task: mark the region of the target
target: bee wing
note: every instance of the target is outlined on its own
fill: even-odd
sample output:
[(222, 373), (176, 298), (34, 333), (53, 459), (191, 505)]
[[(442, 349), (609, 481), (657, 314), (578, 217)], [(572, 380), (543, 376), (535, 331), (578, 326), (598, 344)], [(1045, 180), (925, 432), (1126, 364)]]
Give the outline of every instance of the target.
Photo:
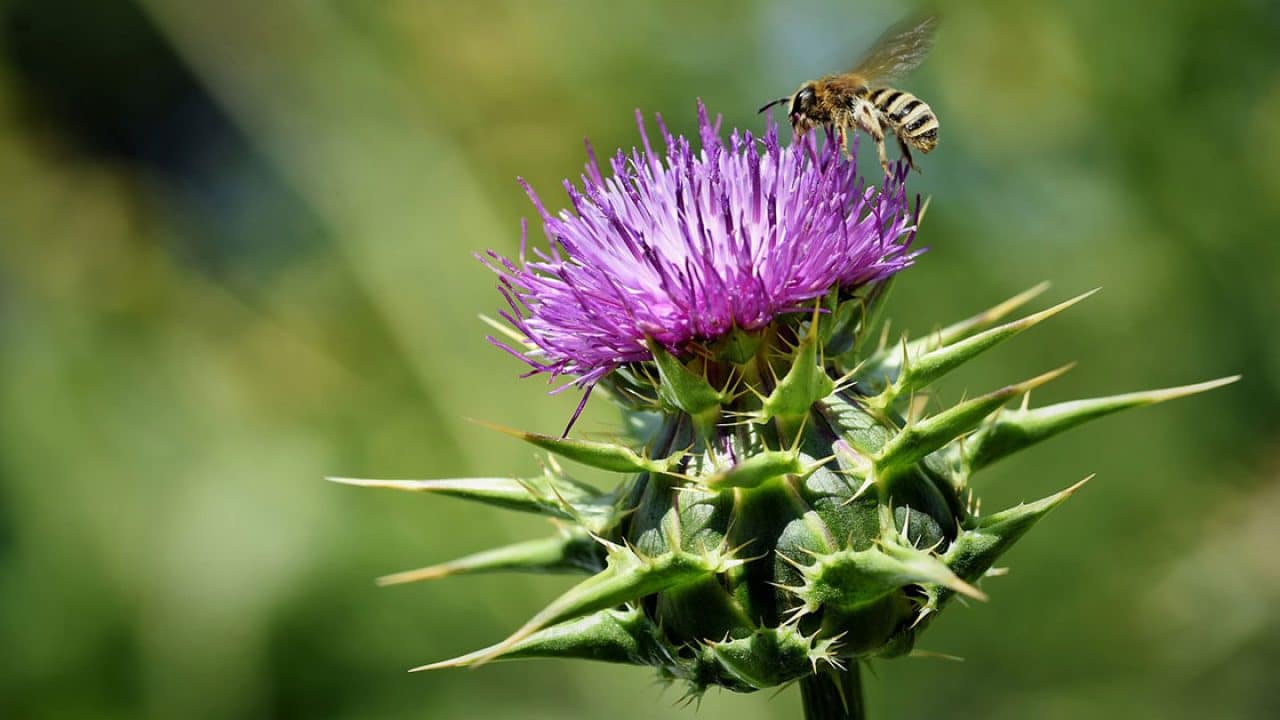
[(926, 16), (901, 22), (888, 29), (857, 63), (851, 71), (869, 81), (885, 82), (901, 77), (921, 64), (933, 46), (938, 20), (936, 16)]

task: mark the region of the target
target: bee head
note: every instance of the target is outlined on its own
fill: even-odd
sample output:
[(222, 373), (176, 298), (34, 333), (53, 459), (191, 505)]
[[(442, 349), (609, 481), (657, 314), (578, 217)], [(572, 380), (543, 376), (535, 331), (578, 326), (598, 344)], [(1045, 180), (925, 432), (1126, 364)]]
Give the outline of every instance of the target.
[(813, 84), (806, 84), (799, 89), (791, 98), (791, 105), (789, 111), (789, 115), (793, 123), (799, 121), (812, 115), (812, 110), (816, 103), (816, 96)]
[(760, 112), (764, 112), (776, 105), (788, 104), (788, 117), (791, 124), (797, 131), (802, 133), (821, 123), (816, 90), (814, 83), (805, 83), (793, 95), (775, 100), (760, 108)]

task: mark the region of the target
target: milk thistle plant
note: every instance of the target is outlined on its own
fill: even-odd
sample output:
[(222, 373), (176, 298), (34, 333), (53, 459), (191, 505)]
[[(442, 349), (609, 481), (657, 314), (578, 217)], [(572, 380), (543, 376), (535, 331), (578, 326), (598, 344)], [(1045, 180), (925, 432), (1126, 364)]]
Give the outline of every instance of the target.
[[(569, 572), (586, 575), (500, 643), (473, 653), (416, 669), (475, 666), (497, 660), (575, 658), (649, 666), (696, 698), (712, 685), (747, 692), (798, 682), (806, 719), (863, 718), (860, 663), (910, 654), (917, 637), (957, 595), (982, 600), (982, 578), (999, 572), (993, 565), (1032, 526), (1082, 487), (1084, 480), (1044, 499), (983, 515), (970, 483), (975, 474), (1000, 459), (1089, 419), (1218, 387), (1235, 379), (1029, 408), (1028, 392), (1065, 372), (1062, 367), (927, 414), (920, 399), (932, 383), (967, 361), (1078, 303), (1089, 293), (1015, 320), (1004, 320), (1044, 289), (1040, 286), (984, 312), (914, 339), (890, 342), (874, 330), (892, 277), (915, 262), (923, 207), (907, 198), (905, 165), (888, 178), (863, 179), (828, 136), (783, 145), (772, 122), (762, 139), (734, 131), (727, 143), (699, 105), (700, 148), (660, 127), (665, 151), (655, 151), (640, 119), (642, 149), (613, 156), (607, 177), (592, 155), (578, 186), (565, 183), (572, 209), (553, 214), (530, 189), (548, 244), (530, 247), (526, 231), (518, 258), (488, 255), (506, 303), (507, 337), (492, 341), (528, 365), (531, 373), (562, 378), (563, 386), (606, 395), (624, 410), (628, 439), (611, 442), (506, 430), (549, 453), (541, 471), (526, 477), (411, 481), (341, 480), (352, 484), (440, 494), (546, 516), (556, 524), (555, 534), (383, 579), (394, 583), (489, 571)], [(604, 491), (574, 478), (556, 457), (620, 475), (618, 486)]]

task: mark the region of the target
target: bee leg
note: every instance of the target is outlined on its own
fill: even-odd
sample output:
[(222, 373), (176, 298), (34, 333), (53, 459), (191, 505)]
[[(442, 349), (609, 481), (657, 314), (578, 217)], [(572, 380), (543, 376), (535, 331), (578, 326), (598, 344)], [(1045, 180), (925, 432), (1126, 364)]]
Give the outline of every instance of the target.
[(903, 157), (907, 162), (910, 168), (918, 173), (921, 172), (914, 162), (913, 156), (907, 143), (900, 136), (896, 136)]
[(851, 154), (849, 149), (847, 131), (845, 127), (842, 125), (837, 127), (837, 139), (842, 151), (842, 156), (847, 160), (851, 159)]
[(855, 113), (855, 118), (860, 128), (864, 130), (876, 143), (879, 159), (883, 170), (886, 176), (892, 176), (886, 154), (884, 143), (884, 129), (878, 118), (874, 106), (865, 102), (860, 104)]
[(879, 160), (886, 177), (892, 177), (892, 173), (890, 167), (887, 157), (883, 135), (881, 135), (875, 138)]

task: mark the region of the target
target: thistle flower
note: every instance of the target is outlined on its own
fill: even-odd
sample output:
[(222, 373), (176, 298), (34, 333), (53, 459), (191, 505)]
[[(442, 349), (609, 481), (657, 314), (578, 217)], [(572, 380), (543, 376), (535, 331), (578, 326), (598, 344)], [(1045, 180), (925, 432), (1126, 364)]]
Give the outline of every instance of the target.
[[(405, 481), (343, 480), (353, 484), (449, 495), (549, 517), (558, 525), (554, 535), (383, 578), (387, 584), (497, 570), (588, 574), (502, 642), (480, 651), (417, 669), (480, 665), (490, 661), (540, 657), (581, 658), (655, 667), (662, 678), (683, 681), (693, 699), (712, 685), (747, 692), (799, 681), (806, 718), (862, 718), (859, 663), (911, 653), (915, 639), (956, 595), (984, 599), (981, 583), (997, 561), (1027, 530), (1081, 487), (1083, 481), (1041, 500), (982, 516), (970, 484), (974, 475), (993, 462), (1089, 419), (1218, 387), (1235, 379), (1030, 408), (1026, 396), (1066, 367), (1018, 382), (926, 416), (913, 399), (960, 364), (1078, 303), (1086, 294), (1008, 323), (1002, 320), (1044, 290), (1042, 285), (984, 312), (916, 339), (864, 349), (892, 275), (911, 264), (919, 209), (907, 203), (904, 166), (879, 186), (868, 186), (833, 142), (781, 145), (772, 124), (762, 142), (735, 131), (727, 145), (699, 105), (700, 149), (662, 129), (666, 156), (657, 156), (640, 124), (644, 150), (615, 156), (607, 179), (592, 158), (578, 188), (566, 183), (573, 211), (552, 215), (531, 191), (549, 241), (546, 250), (523, 247), (517, 261), (491, 253), (487, 262), (499, 275), (513, 341), (500, 344), (539, 373), (572, 377), (568, 385), (603, 388), (623, 407), (633, 439), (608, 443), (507, 430), (550, 453), (541, 473), (530, 477)], [(624, 476), (609, 492), (572, 478), (555, 456)]]
[(534, 349), (510, 351), (538, 372), (574, 375), (587, 386), (626, 363), (652, 360), (648, 339), (675, 353), (722, 337), (734, 330), (759, 331), (784, 314), (799, 312), (833, 290), (852, 291), (906, 268), (917, 253), (908, 250), (914, 232), (901, 173), (878, 190), (865, 184), (853, 163), (845, 163), (830, 143), (812, 162), (813, 146), (780, 146), (777, 126), (770, 123), (759, 155), (753, 135), (734, 132), (727, 147), (699, 104), (702, 150), (696, 153), (688, 139), (673, 137), (658, 118), (666, 149), (664, 159), (653, 151), (641, 114), (636, 113), (645, 152), (617, 153), (611, 161), (612, 177), (604, 178), (592, 153), (579, 188), (564, 183), (574, 211), (551, 215), (531, 188), (524, 185), (542, 219), (551, 250), (527, 257), (527, 227), (518, 263), (490, 253), (511, 311), (503, 314)]

